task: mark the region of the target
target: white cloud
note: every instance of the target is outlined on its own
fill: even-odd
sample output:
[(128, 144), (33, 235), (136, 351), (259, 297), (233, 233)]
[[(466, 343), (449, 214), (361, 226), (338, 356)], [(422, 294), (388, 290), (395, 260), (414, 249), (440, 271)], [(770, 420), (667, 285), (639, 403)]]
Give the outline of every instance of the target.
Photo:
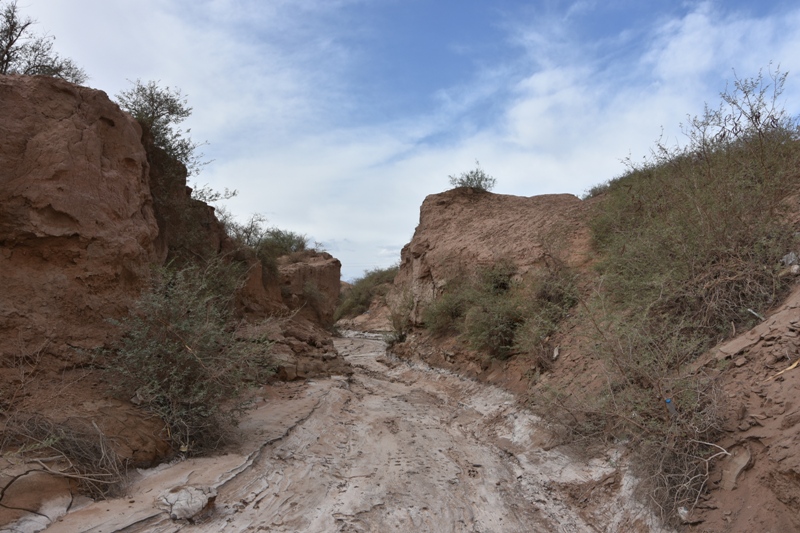
[(273, 223), (328, 243), (344, 264), (347, 279), (370, 267), (394, 264), (401, 245), (411, 238), (423, 196), (448, 188), (447, 175), (470, 169), (476, 159), (498, 179), (497, 192), (526, 195), (555, 192), (579, 193), (622, 172), (620, 160), (630, 154), (636, 159), (646, 154), (663, 127), (668, 139), (676, 139), (686, 114), (699, 113), (705, 101), (714, 103), (733, 71), (748, 77), (772, 60), (792, 72), (787, 100), (794, 105), (800, 95), (800, 8), (787, 7), (761, 19), (736, 13), (717, 3), (688, 4), (681, 17), (655, 18), (645, 27), (632, 27), (588, 40), (577, 32), (577, 22), (603, 8), (598, 2), (579, 1), (560, 13), (513, 12), (505, 21), (509, 40), (502, 60), (476, 69), (467, 84), (439, 88), (426, 112), (368, 123), (352, 77), (369, 57), (347, 36), (371, 34), (355, 18), (361, 0), (182, 1), (130, 0), (37, 0), (24, 10), (57, 38), (57, 49), (88, 70), (91, 84), (114, 94), (127, 86), (126, 78), (158, 79), (187, 93), (195, 113), (188, 123), (196, 140), (209, 140), (208, 155), (217, 159), (198, 181), (241, 191), (228, 207), (242, 219), (255, 212), (265, 213)]

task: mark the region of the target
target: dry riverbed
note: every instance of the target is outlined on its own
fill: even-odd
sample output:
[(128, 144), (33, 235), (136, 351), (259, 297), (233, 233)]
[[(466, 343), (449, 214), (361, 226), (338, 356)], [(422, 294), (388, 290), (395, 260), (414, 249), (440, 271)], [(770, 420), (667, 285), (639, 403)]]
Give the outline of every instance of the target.
[[(243, 441), (239, 451), (216, 457), (185, 460), (137, 474), (122, 498), (85, 504), (58, 519), (45, 530), (49, 533), (177, 532), (233, 532), (256, 531), (283, 532), (527, 532), (658, 531), (653, 516), (633, 499), (633, 481), (612, 455), (587, 460), (571, 457), (557, 448), (547, 450), (549, 437), (536, 418), (518, 407), (509, 393), (446, 372), (388, 357), (382, 340), (350, 337), (335, 341), (338, 349), (356, 369), (352, 376), (269, 386), (241, 426)], [(177, 519), (181, 510), (168, 504), (180, 495), (201, 507), (210, 496), (208, 505), (191, 519)], [(34, 531), (21, 523), (9, 531)]]

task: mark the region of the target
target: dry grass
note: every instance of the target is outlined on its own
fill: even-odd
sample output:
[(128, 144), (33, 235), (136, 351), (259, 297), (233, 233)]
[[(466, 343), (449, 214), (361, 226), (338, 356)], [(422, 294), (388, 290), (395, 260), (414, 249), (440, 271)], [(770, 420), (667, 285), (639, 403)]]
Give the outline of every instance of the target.
[(76, 481), (84, 494), (97, 498), (105, 497), (118, 489), (126, 475), (127, 463), (114, 450), (112, 443), (94, 423), (79, 426), (75, 424), (59, 423), (36, 413), (17, 412), (4, 422), (3, 438), (0, 446), (3, 456), (12, 461), (16, 459), (44, 471)]
[[(630, 172), (589, 192), (604, 197), (591, 224), (598, 258), (598, 285), (594, 293), (582, 301), (582, 314), (592, 323), (595, 335), (588, 343), (595, 357), (606, 364), (605, 384), (598, 393), (551, 391), (536, 399), (537, 411), (562, 428), (564, 438), (586, 444), (627, 443), (641, 482), (639, 492), (667, 523), (679, 524), (679, 509), (691, 512), (708, 486), (709, 463), (728, 454), (713, 443), (721, 434), (721, 413), (725, 403), (713, 379), (702, 373), (688, 373), (686, 364), (731, 333), (748, 328), (786, 293), (790, 282), (782, 274), (781, 257), (800, 248), (787, 199), (800, 187), (800, 129), (797, 122), (777, 106), (786, 75), (770, 73), (770, 78), (736, 79), (734, 92), (723, 94), (720, 108), (707, 108), (703, 116), (691, 118), (686, 127), (687, 145), (669, 148), (660, 142), (644, 165), (631, 165)], [(668, 409), (667, 398), (675, 410)]]

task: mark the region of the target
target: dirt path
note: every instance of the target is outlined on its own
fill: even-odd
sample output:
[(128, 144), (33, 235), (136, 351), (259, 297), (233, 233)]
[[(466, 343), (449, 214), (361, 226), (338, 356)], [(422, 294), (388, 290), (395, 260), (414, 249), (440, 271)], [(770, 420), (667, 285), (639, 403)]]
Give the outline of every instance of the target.
[[(337, 340), (337, 347), (356, 369), (355, 375), (299, 384), (279, 384), (268, 389), (264, 404), (253, 411), (241, 429), (247, 437), (242, 449), (251, 453), (230, 454), (215, 458), (187, 460), (142, 473), (124, 498), (94, 503), (68, 514), (46, 530), (51, 533), (83, 531), (101, 533), (145, 531), (228, 532), (255, 531), (286, 532), (517, 532), (654, 531), (652, 516), (631, 501), (631, 479), (614, 467), (613, 457), (580, 462), (554, 450), (541, 449), (546, 436), (534, 417), (519, 410), (508, 393), (437, 370), (408, 364), (385, 356), (382, 341), (354, 338)], [(175, 486), (212, 487), (218, 493), (214, 504), (193, 522), (172, 519), (154, 504), (159, 496)]]

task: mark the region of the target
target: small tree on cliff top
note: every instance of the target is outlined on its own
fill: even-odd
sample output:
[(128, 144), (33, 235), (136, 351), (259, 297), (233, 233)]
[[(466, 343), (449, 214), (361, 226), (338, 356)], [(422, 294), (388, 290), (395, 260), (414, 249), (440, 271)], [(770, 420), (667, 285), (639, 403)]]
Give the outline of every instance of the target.
[(188, 135), (190, 130), (184, 131), (175, 127), (193, 114), (187, 99), (179, 89), (161, 88), (156, 81), (143, 82), (138, 79), (133, 84), (133, 88), (119, 93), (116, 98), (121, 108), (129, 113), (142, 124), (149, 128), (154, 144), (162, 149), (171, 157), (186, 166), (188, 176), (196, 175), (207, 162), (202, 160), (203, 154), (196, 151), (203, 143), (195, 143)]
[(31, 30), (36, 21), (28, 17), (23, 18), (20, 16), (16, 0), (7, 3), (0, 1), (0, 74), (41, 75), (56, 77), (78, 84), (84, 83), (88, 78), (85, 72), (74, 64), (71, 59), (60, 57), (53, 49), (55, 37), (48, 35), (37, 36), (32, 34)]
[(458, 176), (451, 175), (449, 178), (451, 186), (455, 188), (460, 187), (469, 187), (481, 190), (488, 191), (492, 190), (496, 183), (496, 179), (488, 174), (481, 168), (480, 163), (476, 160), (476, 168), (467, 172), (462, 173)]

